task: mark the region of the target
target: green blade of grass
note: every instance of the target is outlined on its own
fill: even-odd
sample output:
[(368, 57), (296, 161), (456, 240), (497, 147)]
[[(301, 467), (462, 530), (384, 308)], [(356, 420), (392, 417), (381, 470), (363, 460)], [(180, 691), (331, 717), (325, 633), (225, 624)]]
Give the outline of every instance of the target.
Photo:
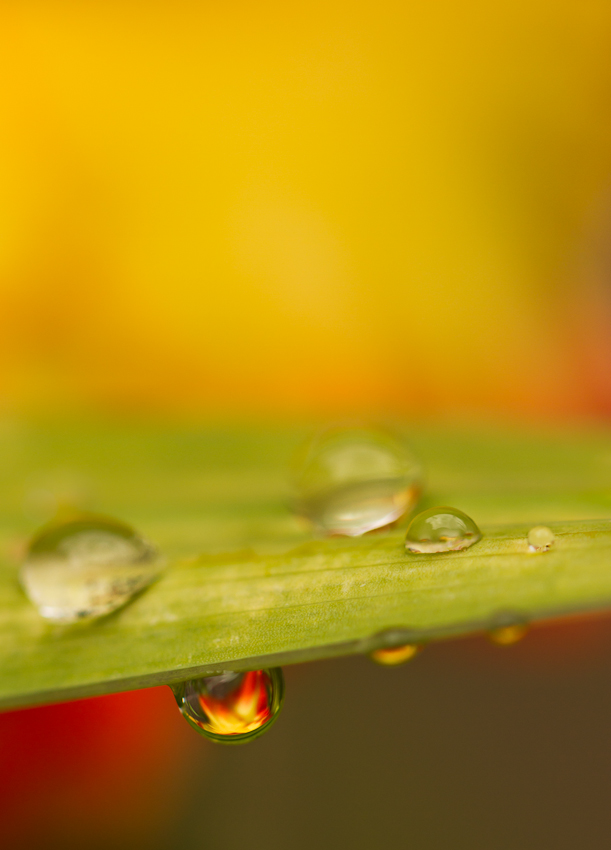
[[(405, 429), (408, 439), (428, 470), (424, 505), (451, 504), (469, 513), (481, 527), (485, 538), (467, 551), (431, 556), (406, 554), (403, 545), (404, 529), (354, 539), (314, 540), (289, 512), (286, 471), (291, 453), (303, 435), (299, 429), (208, 430), (87, 424), (23, 426), (14, 423), (0, 431), (1, 514), (0, 625), (0, 706), (5, 708), (165, 683), (226, 669), (242, 669), (368, 651), (384, 644), (425, 641), (492, 628), (505, 616), (530, 620), (611, 606), (611, 520), (611, 442), (611, 436), (603, 431), (557, 435), (426, 424)], [(95, 622), (60, 628), (42, 621), (17, 583), (18, 551), (50, 509), (55, 489), (81, 501), (82, 505), (130, 522), (167, 552), (170, 565), (161, 579), (122, 610)], [(550, 553), (530, 554), (526, 542), (527, 530), (534, 524), (549, 524), (558, 538)]]

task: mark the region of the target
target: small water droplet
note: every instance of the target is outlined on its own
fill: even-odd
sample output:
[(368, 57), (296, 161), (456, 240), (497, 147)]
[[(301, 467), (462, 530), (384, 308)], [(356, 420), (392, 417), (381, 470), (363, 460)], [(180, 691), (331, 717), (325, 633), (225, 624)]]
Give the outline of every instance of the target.
[(405, 544), (408, 551), (416, 553), (436, 553), (466, 549), (481, 539), (481, 532), (473, 520), (460, 510), (450, 507), (434, 507), (415, 516), (408, 527)]
[(57, 623), (69, 623), (107, 614), (126, 603), (132, 596), (152, 582), (159, 574), (162, 564), (152, 546), (127, 525), (111, 518), (89, 514), (80, 514), (67, 520), (58, 520), (45, 526), (32, 540), (20, 572), (20, 579), (25, 591), (42, 616)]
[(189, 680), (172, 687), (180, 711), (191, 726), (204, 736), (221, 743), (235, 744), (250, 741), (269, 729), (279, 713), (284, 697), (284, 679), (280, 667), (262, 670), (243, 672), (225, 672), (217, 675)]
[(370, 656), (373, 661), (381, 665), (388, 666), (393, 666), (403, 664), (417, 655), (423, 647), (417, 644), (407, 644), (405, 645), (379, 649), (371, 652)]
[(548, 551), (555, 542), (555, 535), (548, 527), (542, 526), (536, 526), (529, 531), (527, 537), (529, 545), (529, 551), (534, 552), (541, 552)]
[(511, 645), (519, 641), (524, 637), (528, 630), (528, 621), (524, 616), (518, 613), (508, 611), (498, 613), (493, 619), (493, 624), (488, 633), (488, 637), (493, 643), (503, 646)]
[(527, 624), (515, 624), (499, 627), (491, 630), (488, 634), (489, 639), (496, 644), (504, 646), (514, 644), (524, 637), (528, 630)]
[(295, 483), (297, 494), (296, 506), (298, 513), (306, 517), (320, 532), (333, 535), (359, 536), (369, 531), (389, 525), (411, 511), (419, 497), (421, 489), (421, 471), (418, 463), (403, 443), (388, 433), (359, 427), (343, 428), (338, 427), (329, 429), (316, 437), (305, 447), (297, 464)]

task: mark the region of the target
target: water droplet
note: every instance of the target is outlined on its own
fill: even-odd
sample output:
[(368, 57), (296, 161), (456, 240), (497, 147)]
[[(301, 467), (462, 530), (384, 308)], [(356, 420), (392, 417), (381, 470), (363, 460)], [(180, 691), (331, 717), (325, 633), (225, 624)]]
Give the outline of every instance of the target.
[(555, 535), (548, 527), (542, 526), (536, 526), (529, 531), (527, 537), (529, 545), (529, 550), (532, 552), (539, 552), (548, 551), (555, 542)]
[(422, 512), (413, 518), (408, 528), (405, 543), (407, 551), (418, 553), (436, 553), (461, 550), (472, 545), (481, 539), (481, 532), (473, 520), (460, 510), (450, 507), (435, 507)]
[(422, 647), (417, 644), (406, 644), (406, 645), (387, 648), (382, 648), (374, 651), (369, 655), (373, 661), (381, 665), (388, 666), (393, 666), (402, 664), (416, 656), (420, 651)]
[(514, 644), (524, 637), (528, 629), (528, 621), (526, 617), (518, 612), (505, 611), (498, 613), (494, 616), (490, 630), (488, 632), (488, 637), (493, 643), (503, 646)]
[(328, 534), (356, 536), (393, 523), (411, 510), (417, 502), (421, 488), (421, 471), (418, 463), (403, 443), (385, 432), (359, 427), (345, 428), (337, 427), (326, 430), (311, 441), (304, 449), (297, 465), (295, 480), (297, 495), (297, 511), (310, 520), (319, 531)]
[(528, 626), (523, 623), (515, 623), (515, 624), (503, 626), (490, 630), (488, 634), (489, 639), (494, 643), (502, 646), (511, 645), (519, 641), (524, 637), (528, 630)]
[(284, 680), (281, 668), (242, 672), (225, 672), (218, 675), (190, 680), (171, 687), (182, 714), (192, 727), (201, 734), (217, 742), (233, 744), (247, 742), (266, 732), (278, 716), (284, 698)]
[(47, 525), (33, 538), (20, 572), (20, 580), (28, 596), (43, 617), (58, 623), (69, 623), (107, 614), (126, 603), (133, 595), (151, 583), (159, 574), (162, 564), (152, 546), (127, 525), (111, 518), (89, 514), (79, 514), (68, 519), (58, 520)]

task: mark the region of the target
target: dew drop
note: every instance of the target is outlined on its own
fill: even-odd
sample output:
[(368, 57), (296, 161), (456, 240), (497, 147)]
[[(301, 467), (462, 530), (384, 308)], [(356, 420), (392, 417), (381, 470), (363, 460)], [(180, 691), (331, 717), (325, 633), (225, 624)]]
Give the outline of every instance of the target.
[(415, 516), (408, 527), (405, 544), (408, 551), (416, 553), (437, 553), (464, 549), (479, 541), (482, 535), (478, 527), (473, 520), (460, 510), (450, 507), (435, 507), (422, 512)]
[(378, 664), (385, 666), (394, 666), (402, 664), (416, 656), (420, 651), (422, 647), (417, 644), (406, 644), (406, 645), (387, 648), (381, 648), (370, 653), (371, 659)]
[(310, 441), (302, 452), (295, 469), (296, 511), (308, 519), (320, 532), (332, 535), (359, 536), (369, 531), (389, 525), (411, 511), (419, 497), (421, 489), (421, 473), (420, 466), (405, 445), (393, 436), (381, 431), (358, 427), (328, 429)]
[(107, 614), (121, 606), (158, 576), (162, 563), (153, 547), (126, 524), (111, 518), (90, 514), (80, 514), (65, 520), (57, 520), (43, 527), (30, 543), (26, 558), (20, 570), (20, 579), (25, 592), (43, 617), (57, 623), (68, 623), (97, 617)]
[(503, 626), (490, 630), (487, 637), (495, 644), (503, 646), (511, 645), (518, 642), (524, 637), (528, 630), (528, 626), (523, 623)]
[(528, 621), (526, 617), (518, 612), (506, 611), (502, 611), (495, 615), (488, 633), (488, 638), (494, 643), (501, 646), (506, 646), (511, 645), (519, 641), (524, 637), (528, 630)]
[(189, 680), (172, 687), (179, 708), (188, 723), (202, 735), (217, 742), (231, 744), (245, 743), (264, 733), (273, 724), (281, 708), (284, 696), (284, 678), (280, 668), (244, 672), (225, 672), (217, 675)]
[(555, 542), (555, 535), (548, 527), (542, 526), (536, 526), (529, 531), (527, 537), (529, 545), (529, 551), (534, 552), (539, 552), (548, 551)]

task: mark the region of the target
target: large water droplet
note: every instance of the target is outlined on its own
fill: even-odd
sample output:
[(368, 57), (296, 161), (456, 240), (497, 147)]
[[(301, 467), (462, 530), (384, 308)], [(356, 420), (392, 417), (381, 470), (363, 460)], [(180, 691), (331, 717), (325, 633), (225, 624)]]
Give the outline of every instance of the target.
[(319, 531), (328, 534), (355, 536), (391, 524), (410, 511), (417, 501), (421, 488), (421, 473), (420, 466), (405, 445), (391, 435), (383, 432), (359, 427), (343, 428), (330, 428), (314, 438), (304, 449), (297, 465), (295, 479), (298, 512), (310, 520)]
[(422, 647), (416, 644), (408, 644), (404, 645), (387, 648), (381, 648), (371, 652), (370, 657), (377, 663), (384, 666), (393, 666), (402, 664), (413, 658), (420, 651)]
[(282, 705), (284, 694), (284, 680), (281, 668), (273, 668), (242, 673), (226, 672), (213, 676), (189, 680), (172, 687), (177, 702), (183, 716), (196, 731), (214, 741), (231, 744), (244, 743), (257, 737), (267, 730), (276, 719)]
[(43, 617), (58, 623), (69, 623), (84, 619), (105, 615), (124, 604), (136, 593), (152, 582), (160, 572), (161, 562), (152, 546), (127, 525), (111, 518), (89, 514), (81, 514), (66, 520), (53, 522), (43, 528), (31, 541), (27, 555), (20, 572), (20, 580), (28, 596)]
[(408, 527), (405, 544), (408, 551), (416, 553), (436, 553), (459, 550), (469, 547), (481, 539), (481, 532), (473, 520), (460, 510), (450, 507), (435, 507), (422, 512), (413, 519)]
[(555, 541), (555, 535), (548, 527), (542, 526), (537, 526), (528, 531), (528, 536), (529, 550), (532, 552), (539, 552), (548, 551)]

